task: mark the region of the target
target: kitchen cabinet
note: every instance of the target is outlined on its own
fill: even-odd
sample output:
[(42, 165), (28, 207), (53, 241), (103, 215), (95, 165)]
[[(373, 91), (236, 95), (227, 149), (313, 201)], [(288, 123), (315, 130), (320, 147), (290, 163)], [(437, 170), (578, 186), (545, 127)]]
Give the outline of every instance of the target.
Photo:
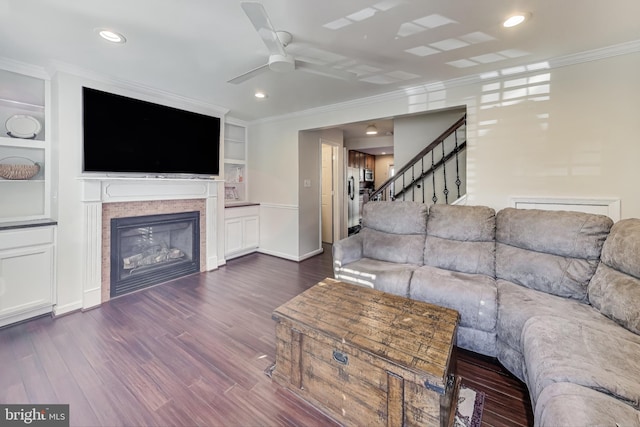
[(45, 222), (41, 224), (26, 223), (15, 228), (11, 225), (0, 228), (0, 327), (40, 315), (52, 312), (55, 301), (55, 270), (54, 265), (56, 234), (56, 227), (54, 222)]
[(375, 156), (355, 150), (349, 150), (348, 155), (348, 167), (352, 167), (362, 169), (366, 169), (375, 170)]
[(228, 259), (248, 254), (257, 250), (259, 246), (259, 205), (245, 205), (243, 206), (234, 206), (225, 208), (225, 258)]

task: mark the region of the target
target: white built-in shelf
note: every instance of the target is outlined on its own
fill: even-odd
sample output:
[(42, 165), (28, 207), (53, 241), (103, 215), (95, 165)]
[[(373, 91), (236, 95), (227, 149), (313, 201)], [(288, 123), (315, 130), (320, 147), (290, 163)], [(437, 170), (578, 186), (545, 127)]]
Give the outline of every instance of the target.
[(246, 134), (246, 128), (244, 125), (226, 122), (225, 125), (224, 148), (224, 160), (225, 194), (225, 203), (244, 202), (247, 200), (246, 175), (246, 159), (247, 155)]
[(36, 112), (44, 112), (45, 107), (42, 105), (29, 103), (16, 100), (8, 99), (4, 98), (0, 98), (0, 106), (11, 108), (18, 110), (22, 110)]
[(231, 138), (226, 137), (225, 140), (225, 142), (229, 142), (234, 143), (244, 144), (245, 142), (244, 140)]
[(244, 160), (228, 158), (224, 158), (224, 163), (228, 164), (241, 165), (245, 165), (246, 163), (246, 161)]
[(47, 142), (40, 140), (36, 140), (15, 138), (0, 136), (0, 145), (4, 147), (23, 148), (30, 148), (43, 149)]
[[(12, 163), (9, 158), (14, 157), (26, 159), (40, 165), (40, 170), (36, 176), (31, 179), (20, 180), (0, 179), (0, 223), (51, 217), (51, 161), (52, 155), (50, 122), (50, 81), (34, 70), (34, 74), (27, 74), (30, 70), (13, 71), (2, 67), (0, 71), (0, 161), (5, 160), (1, 163)], [(8, 136), (5, 122), (14, 115), (27, 115), (33, 117), (40, 122), (42, 129), (34, 139), (13, 138)]]

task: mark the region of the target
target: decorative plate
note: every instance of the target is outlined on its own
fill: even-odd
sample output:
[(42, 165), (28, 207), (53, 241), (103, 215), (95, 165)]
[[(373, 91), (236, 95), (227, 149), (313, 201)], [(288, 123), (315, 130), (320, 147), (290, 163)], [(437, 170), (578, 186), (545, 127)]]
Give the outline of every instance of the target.
[(27, 115), (14, 115), (7, 120), (5, 124), (9, 136), (17, 138), (29, 139), (33, 139), (38, 135), (42, 128), (41, 123), (34, 117)]

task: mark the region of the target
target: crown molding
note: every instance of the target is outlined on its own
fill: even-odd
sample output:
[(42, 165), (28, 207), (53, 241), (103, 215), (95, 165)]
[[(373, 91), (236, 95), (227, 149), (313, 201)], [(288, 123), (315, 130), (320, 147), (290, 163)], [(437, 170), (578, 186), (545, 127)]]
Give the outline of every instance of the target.
[(0, 68), (5, 70), (30, 76), (46, 80), (50, 80), (50, 76), (45, 68), (4, 57), (0, 57)]
[[(381, 94), (323, 106), (277, 116), (273, 116), (250, 121), (249, 125), (273, 122), (311, 116), (346, 109), (364, 107), (368, 105), (401, 99), (411, 96), (436, 92), (441, 90), (470, 85), (495, 80), (504, 77), (498, 69), (493, 72), (486, 72), (447, 80), (439, 82), (432, 82), (403, 88)], [(544, 64), (534, 70), (524, 66), (525, 70), (521, 74), (529, 73), (538, 71), (542, 68), (547, 69), (554, 69), (608, 58), (616, 56), (631, 54), (640, 52), (640, 39), (606, 47), (539, 61), (535, 64)]]
[(224, 107), (163, 90), (136, 82), (122, 79), (90, 70), (68, 63), (56, 61), (52, 61), (47, 68), (49, 75), (54, 76), (58, 73), (64, 73), (90, 80), (100, 83), (114, 86), (141, 94), (153, 96), (165, 99), (170, 99), (186, 105), (194, 106), (225, 116), (230, 110)]
[(609, 58), (611, 57), (630, 54), (640, 52), (640, 39), (618, 44), (602, 48), (596, 49), (574, 54), (567, 55), (549, 60), (550, 66), (552, 68), (556, 68)]

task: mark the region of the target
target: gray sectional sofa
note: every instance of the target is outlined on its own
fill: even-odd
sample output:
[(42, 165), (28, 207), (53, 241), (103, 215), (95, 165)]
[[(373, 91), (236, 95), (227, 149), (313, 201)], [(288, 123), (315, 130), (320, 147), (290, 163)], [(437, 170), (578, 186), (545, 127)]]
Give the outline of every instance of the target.
[(479, 206), (425, 205), (415, 202), (368, 202), (364, 207), (362, 231), (333, 245), (334, 275), (336, 279), (455, 309), (461, 313), (457, 339), (457, 346), (496, 358), (528, 386), (534, 410), (535, 424), (540, 426), (585, 425), (640, 426), (640, 219), (626, 219), (615, 223), (605, 216), (577, 212), (506, 208), (496, 213), (492, 208)]

